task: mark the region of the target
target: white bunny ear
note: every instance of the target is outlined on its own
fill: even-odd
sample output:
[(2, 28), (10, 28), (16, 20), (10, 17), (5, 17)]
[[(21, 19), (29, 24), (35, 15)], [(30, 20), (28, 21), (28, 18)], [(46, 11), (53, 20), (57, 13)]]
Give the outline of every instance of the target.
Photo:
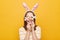
[(30, 11), (30, 9), (24, 1), (23, 3), (23, 7), (28, 11)]
[(38, 3), (36, 3), (32, 9), (31, 11), (35, 12), (33, 11), (38, 7)]

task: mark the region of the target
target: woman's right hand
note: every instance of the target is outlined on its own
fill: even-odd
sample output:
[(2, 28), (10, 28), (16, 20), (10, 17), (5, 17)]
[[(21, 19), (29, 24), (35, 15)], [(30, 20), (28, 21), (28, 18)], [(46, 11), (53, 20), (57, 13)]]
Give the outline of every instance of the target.
[(31, 31), (32, 29), (30, 24), (28, 22), (27, 27), (27, 31)]

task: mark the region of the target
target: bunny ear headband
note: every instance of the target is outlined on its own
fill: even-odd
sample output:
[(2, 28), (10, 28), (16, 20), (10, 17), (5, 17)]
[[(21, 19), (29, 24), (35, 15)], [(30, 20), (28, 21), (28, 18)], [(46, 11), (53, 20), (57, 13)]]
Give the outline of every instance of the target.
[[(28, 11), (30, 11), (30, 9), (24, 1), (23, 3), (23, 7)], [(32, 9), (31, 11), (34, 12), (34, 10), (38, 7), (38, 3), (36, 3)]]
[[(23, 7), (28, 11), (30, 11), (34, 12), (34, 10), (38, 7), (38, 3), (36, 3), (32, 9), (33, 10), (30, 10), (30, 9), (24, 1), (23, 3)], [(36, 16), (33, 16), (33, 18), (36, 18)]]

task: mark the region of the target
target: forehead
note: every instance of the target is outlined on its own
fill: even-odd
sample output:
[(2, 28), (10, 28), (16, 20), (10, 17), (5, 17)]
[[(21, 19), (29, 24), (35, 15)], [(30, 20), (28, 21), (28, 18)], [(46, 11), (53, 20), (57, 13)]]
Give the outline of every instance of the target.
[(26, 16), (33, 16), (33, 13), (29, 12), (29, 14), (28, 12)]

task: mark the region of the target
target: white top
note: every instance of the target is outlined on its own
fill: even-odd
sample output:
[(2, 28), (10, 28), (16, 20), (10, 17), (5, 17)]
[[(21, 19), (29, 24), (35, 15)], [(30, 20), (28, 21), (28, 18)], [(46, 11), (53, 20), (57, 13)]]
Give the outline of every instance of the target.
[[(20, 40), (24, 40), (26, 33), (26, 29), (25, 31), (24, 27), (20, 27), (22, 28), (19, 28), (19, 36)], [(41, 28), (38, 26), (37, 25), (35, 32), (38, 39), (42, 38), (41, 37)], [(32, 40), (32, 34), (30, 32), (31, 36), (30, 34), (30, 39), (28, 40)]]

